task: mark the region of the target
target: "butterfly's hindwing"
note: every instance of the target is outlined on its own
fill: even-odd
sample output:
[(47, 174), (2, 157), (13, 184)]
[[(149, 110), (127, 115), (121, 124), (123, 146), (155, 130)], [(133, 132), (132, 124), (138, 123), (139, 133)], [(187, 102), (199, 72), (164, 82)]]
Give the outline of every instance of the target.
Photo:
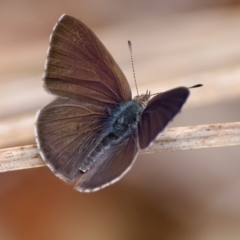
[(92, 150), (96, 148), (104, 134), (107, 134), (107, 125), (109, 117), (107, 110), (99, 106), (84, 104), (74, 100), (59, 98), (54, 101), (43, 108), (38, 115), (36, 126), (36, 130), (38, 147), (40, 150), (46, 163), (50, 166), (53, 171), (59, 174), (59, 176), (68, 180), (71, 181), (77, 178), (79, 174), (79, 168), (86, 163), (85, 162)]

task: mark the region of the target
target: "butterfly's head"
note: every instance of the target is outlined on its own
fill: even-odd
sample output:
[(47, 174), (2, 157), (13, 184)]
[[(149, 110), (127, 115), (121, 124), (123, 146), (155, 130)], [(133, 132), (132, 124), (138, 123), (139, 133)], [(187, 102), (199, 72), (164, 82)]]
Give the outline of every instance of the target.
[(151, 95), (150, 91), (147, 90), (145, 94), (138, 95), (134, 97), (134, 101), (138, 102), (144, 109), (147, 105)]

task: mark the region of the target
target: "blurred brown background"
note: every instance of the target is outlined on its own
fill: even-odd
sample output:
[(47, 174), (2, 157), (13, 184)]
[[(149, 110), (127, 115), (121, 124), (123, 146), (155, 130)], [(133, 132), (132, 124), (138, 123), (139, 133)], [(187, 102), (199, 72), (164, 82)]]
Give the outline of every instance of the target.
[[(136, 73), (139, 89), (145, 92), (147, 88), (153, 92), (157, 92), (181, 85), (188, 86), (203, 82), (204, 88), (194, 89), (188, 102), (181, 113), (169, 126), (181, 126), (239, 121), (240, 117), (239, 105), (240, 99), (240, 1), (216, 0), (193, 1), (187, 0), (96, 1), (62, 1), (51, 1), (10, 0), (0, 1), (0, 147), (3, 148), (34, 143), (33, 127), (35, 111), (53, 98), (43, 91), (41, 80), (49, 36), (55, 23), (64, 12), (85, 22), (99, 37), (109, 50), (122, 68), (135, 92), (127, 41), (132, 40)], [(0, 173), (0, 239), (8, 240), (49, 239), (54, 240), (131, 239), (240, 239), (240, 146), (235, 147), (204, 149), (147, 155), (141, 154), (133, 168), (121, 181), (99, 192), (88, 194), (78, 193), (58, 179), (46, 167), (35, 169)]]

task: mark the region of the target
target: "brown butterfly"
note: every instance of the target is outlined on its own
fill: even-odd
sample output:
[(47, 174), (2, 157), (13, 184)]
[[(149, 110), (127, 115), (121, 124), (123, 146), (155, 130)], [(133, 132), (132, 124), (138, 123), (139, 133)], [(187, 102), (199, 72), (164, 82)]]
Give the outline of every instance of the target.
[(131, 168), (140, 149), (146, 148), (156, 137), (180, 110), (189, 95), (189, 90), (186, 86), (177, 88), (156, 95), (150, 100), (150, 93), (143, 94), (132, 99), (130, 87), (123, 73), (109, 52), (91, 30), (79, 20), (67, 15), (63, 15), (55, 26), (50, 39), (50, 46), (48, 52), (43, 80), (45, 90), (51, 94), (58, 96), (58, 98), (41, 109), (37, 114), (36, 131), (36, 141), (42, 158), (54, 173), (66, 182), (76, 182), (75, 189), (84, 192), (96, 191), (117, 181)]

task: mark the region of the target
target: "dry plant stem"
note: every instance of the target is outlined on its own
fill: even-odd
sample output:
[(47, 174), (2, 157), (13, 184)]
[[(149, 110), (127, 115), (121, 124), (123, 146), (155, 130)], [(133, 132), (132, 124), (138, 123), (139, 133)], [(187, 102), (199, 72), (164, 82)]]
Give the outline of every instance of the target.
[(229, 146), (240, 145), (240, 122), (234, 122), (232, 123), (226, 123), (206, 125), (193, 126), (173, 128), (168, 128), (155, 140), (154, 144), (144, 151), (145, 153), (149, 153), (167, 151), (171, 151), (193, 149), (201, 148), (218, 147)]
[[(141, 153), (149, 153), (166, 151), (170, 151), (192, 149), (201, 148), (216, 147), (227, 146), (240, 145), (240, 122), (233, 122), (235, 123), (214, 124), (210, 125), (190, 126), (186, 127), (170, 128), (166, 129), (163, 133), (161, 133), (154, 143), (148, 148)], [(45, 164), (41, 159), (35, 144), (27, 146), (17, 147), (5, 149), (0, 150), (0, 172), (3, 172), (44, 166)]]
[(0, 150), (0, 172), (4, 172), (23, 169), (45, 166), (45, 164), (41, 158), (37, 149), (36, 145), (28, 145), (26, 146), (8, 148)]

